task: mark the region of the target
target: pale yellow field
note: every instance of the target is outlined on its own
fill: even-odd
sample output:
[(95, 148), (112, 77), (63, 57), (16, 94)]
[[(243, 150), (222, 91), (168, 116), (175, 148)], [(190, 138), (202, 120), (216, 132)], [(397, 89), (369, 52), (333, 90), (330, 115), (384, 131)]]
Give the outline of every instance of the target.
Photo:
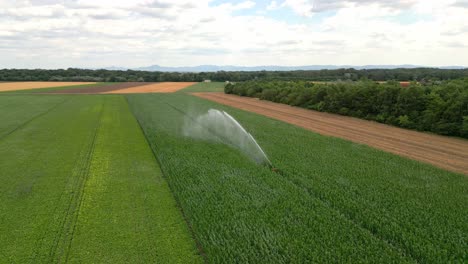
[(73, 86), (78, 85), (95, 84), (95, 82), (9, 82), (5, 83), (0, 83), (0, 92), (6, 91), (25, 90), (32, 89), (47, 88), (52, 87)]
[(104, 92), (103, 93), (119, 94), (138, 93), (172, 93), (192, 85), (197, 83), (195, 82), (162, 82), (160, 83), (152, 83), (145, 85), (133, 87), (122, 89)]

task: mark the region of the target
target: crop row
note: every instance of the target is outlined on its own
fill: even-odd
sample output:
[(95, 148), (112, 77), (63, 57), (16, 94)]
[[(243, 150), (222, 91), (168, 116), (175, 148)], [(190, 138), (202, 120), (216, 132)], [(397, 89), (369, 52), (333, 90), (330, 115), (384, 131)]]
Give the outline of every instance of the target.
[[(133, 95), (128, 97), (132, 110), (141, 124), (172, 189), (210, 262), (221, 262), (231, 260), (246, 262), (330, 261), (399, 262), (429, 262), (460, 261), (466, 258), (466, 244), (467, 224), (465, 195), (468, 183), (465, 177), (363, 146), (342, 140), (320, 136), (290, 125), (185, 95)], [(275, 173), (266, 168), (257, 166), (239, 152), (224, 145), (183, 137), (184, 124), (188, 117), (204, 113), (211, 108), (226, 110), (240, 121), (255, 136), (266, 151), (275, 166), (281, 168), (282, 174)]]

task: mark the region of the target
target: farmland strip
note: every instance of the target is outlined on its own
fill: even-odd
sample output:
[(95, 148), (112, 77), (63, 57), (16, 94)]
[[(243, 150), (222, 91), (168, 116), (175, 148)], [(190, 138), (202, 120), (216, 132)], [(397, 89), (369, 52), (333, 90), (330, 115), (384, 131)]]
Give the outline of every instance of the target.
[(50, 252), (51, 262), (67, 262), (71, 245), (76, 227), (76, 223), (79, 216), (85, 190), (86, 182), (89, 176), (89, 170), (96, 143), (96, 139), (100, 129), (104, 106), (101, 103), (97, 121), (95, 124), (92, 135), (87, 147), (83, 149), (84, 151), (80, 157), (72, 173), (72, 179), (77, 179), (73, 184), (74, 191), (72, 196), (70, 196), (69, 205), (62, 222), (61, 227), (57, 234), (54, 245)]
[(9, 91), (27, 90), (32, 89), (36, 89), (52, 87), (58, 87), (76, 85), (80, 85), (93, 84), (96, 82), (12, 82), (6, 83), (0, 83), (0, 92)]
[(139, 128), (138, 124), (130, 112), (124, 97), (112, 95), (113, 96), (101, 96), (104, 102), (101, 126), (96, 136), (94, 149), (88, 172), (88, 179), (84, 184), (85, 191), (81, 199), (79, 215), (75, 225), (71, 242), (67, 251), (67, 262), (119, 262), (124, 259), (128, 262), (137, 262), (146, 263), (155, 261), (165, 263), (200, 263), (201, 259), (197, 253), (196, 248), (180, 213), (177, 209), (176, 204), (147, 143), (143, 133)]
[(141, 82), (126, 82), (122, 83), (119, 83), (102, 86), (103, 85), (99, 85), (91, 87), (79, 88), (71, 89), (56, 91), (49, 91), (43, 93), (50, 94), (93, 94), (109, 92), (111, 91), (123, 89), (134, 87), (142, 86), (150, 84), (151, 83)]
[(116, 90), (101, 92), (103, 93), (118, 94), (141, 93), (173, 93), (192, 85), (196, 82), (162, 82), (160, 83), (148, 83), (140, 86), (136, 86), (127, 88), (117, 89)]
[[(2, 218), (1, 232), (4, 236), (0, 244), (13, 262), (24, 263), (35, 261), (50, 262), (50, 250), (53, 246), (56, 235), (62, 226), (61, 222), (70, 205), (69, 199), (75, 195), (75, 186), (70, 186), (79, 175), (70, 175), (75, 161), (79, 158), (83, 146), (88, 142), (89, 136), (96, 115), (92, 105), (98, 101), (92, 98), (77, 98), (72, 98), (49, 113), (33, 120), (27, 126), (6, 138), (0, 142), (0, 156), (9, 158), (0, 159), (0, 180), (2, 188), (0, 195), (2, 202), (0, 208), (0, 214)], [(23, 101), (21, 96), (11, 96), (11, 100)], [(29, 100), (34, 101), (34, 96), (24, 96)], [(45, 97), (36, 97), (39, 102)]]

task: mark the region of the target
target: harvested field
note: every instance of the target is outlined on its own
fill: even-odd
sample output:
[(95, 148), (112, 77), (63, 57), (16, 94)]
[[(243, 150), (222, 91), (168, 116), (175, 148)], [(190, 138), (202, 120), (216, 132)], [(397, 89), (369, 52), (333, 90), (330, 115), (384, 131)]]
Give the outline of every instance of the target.
[(293, 124), (324, 135), (332, 136), (371, 146), (382, 150), (434, 165), (441, 168), (468, 175), (468, 141), (460, 139), (434, 135), (430, 134), (407, 130), (364, 120), (303, 109), (266, 101), (261, 101), (257, 99), (228, 95), (221, 93), (192, 93), (196, 96), (223, 104), (259, 114)]
[(80, 85), (95, 84), (95, 82), (6, 82), (4, 83), (0, 83), (0, 92), (7, 91), (23, 90), (34, 89), (44, 88), (69, 86)]
[(176, 92), (189, 86), (196, 84), (196, 82), (164, 82), (160, 83), (155, 83), (145, 84), (145, 85), (126, 88), (122, 88), (122, 89), (103, 92), (103, 93), (118, 94), (144, 93), (169, 93)]
[(83, 88), (84, 87), (74, 89), (70, 89), (59, 91), (50, 91), (44, 93), (53, 94), (98, 94), (107, 92), (115, 90), (124, 89), (128, 88), (133, 87), (141, 86), (151, 84), (147, 82), (125, 82), (123, 83), (117, 83), (103, 86), (101, 85), (92, 86)]

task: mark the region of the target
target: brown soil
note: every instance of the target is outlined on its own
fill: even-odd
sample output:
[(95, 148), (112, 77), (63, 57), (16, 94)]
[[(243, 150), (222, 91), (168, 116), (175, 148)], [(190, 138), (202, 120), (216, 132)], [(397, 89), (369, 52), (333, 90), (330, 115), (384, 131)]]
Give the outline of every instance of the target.
[(164, 82), (160, 83), (155, 83), (147, 84), (142, 86), (126, 88), (104, 92), (105, 93), (119, 94), (138, 93), (171, 93), (175, 92), (192, 85), (196, 83), (197, 82)]
[(434, 165), (441, 168), (468, 175), (468, 141), (462, 139), (447, 137), (398, 128), (374, 122), (332, 114), (319, 112), (266, 101), (262, 101), (254, 98), (241, 97), (233, 95), (228, 95), (221, 93), (194, 93), (194, 95), (223, 104), (259, 114), (293, 124), (324, 135), (337, 137), (359, 143), (364, 144), (389, 152)]
[(44, 92), (44, 93), (55, 94), (96, 94), (105, 93), (110, 91), (123, 89), (151, 84), (152, 83), (144, 82), (126, 82), (122, 83), (119, 83), (107, 85), (101, 85), (78, 88), (79, 87), (75, 88), (63, 90), (55, 91)]
[(6, 91), (25, 90), (32, 89), (47, 88), (56, 87), (71, 86), (80, 85), (91, 84), (95, 84), (95, 82), (6, 82), (2, 83), (0, 83), (0, 92)]

